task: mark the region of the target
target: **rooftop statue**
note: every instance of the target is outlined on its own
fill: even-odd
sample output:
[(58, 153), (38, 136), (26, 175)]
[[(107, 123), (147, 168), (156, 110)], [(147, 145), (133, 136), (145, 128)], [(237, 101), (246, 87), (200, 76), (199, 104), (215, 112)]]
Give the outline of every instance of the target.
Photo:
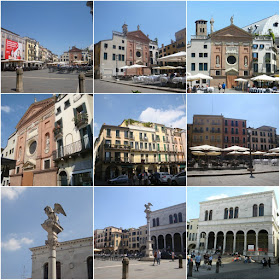
[(56, 212), (58, 214), (64, 214), (62, 215), (66, 216), (66, 214), (61, 205), (57, 203), (56, 204), (55, 202), (53, 210), (50, 206), (46, 206), (44, 209), (45, 212), (48, 217), (49, 218), (45, 221), (50, 221), (54, 222), (59, 223), (59, 219), (57, 215), (56, 216)]

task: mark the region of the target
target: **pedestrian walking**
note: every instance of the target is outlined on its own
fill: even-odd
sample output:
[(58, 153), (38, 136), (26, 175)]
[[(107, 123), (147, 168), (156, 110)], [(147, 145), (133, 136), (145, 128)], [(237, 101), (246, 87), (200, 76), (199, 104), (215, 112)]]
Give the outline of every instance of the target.
[(225, 93), (225, 90), (226, 86), (224, 82), (223, 83), (222, 85), (223, 93)]
[(213, 258), (212, 255), (210, 255), (209, 260), (210, 261), (208, 261), (210, 266), (212, 266), (212, 262)]
[(133, 173), (132, 178), (132, 182), (135, 187), (136, 184), (137, 178), (136, 174)]
[(195, 261), (197, 270), (197, 273), (200, 265), (201, 259), (200, 253), (198, 253), (199, 254), (195, 257)]
[(262, 262), (263, 266), (263, 268), (267, 266), (267, 262), (266, 258), (263, 258)]
[(271, 260), (269, 256), (268, 263), (268, 267), (271, 268)]
[(160, 249), (159, 251), (158, 249), (157, 256), (157, 264), (160, 265), (161, 253)]
[(157, 251), (155, 251), (154, 254), (154, 261), (153, 265), (155, 265), (155, 261), (157, 260)]
[(222, 86), (219, 82), (218, 86), (219, 94), (221, 89), (222, 89)]
[(174, 251), (172, 251), (172, 260), (174, 263), (174, 259), (175, 255)]

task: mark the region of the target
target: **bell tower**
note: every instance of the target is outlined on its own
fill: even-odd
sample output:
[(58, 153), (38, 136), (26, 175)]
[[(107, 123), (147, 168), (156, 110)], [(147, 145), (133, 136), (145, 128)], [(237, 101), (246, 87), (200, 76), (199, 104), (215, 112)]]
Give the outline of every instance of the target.
[(198, 20), (194, 23), (196, 23), (196, 36), (207, 36), (207, 21), (205, 20)]

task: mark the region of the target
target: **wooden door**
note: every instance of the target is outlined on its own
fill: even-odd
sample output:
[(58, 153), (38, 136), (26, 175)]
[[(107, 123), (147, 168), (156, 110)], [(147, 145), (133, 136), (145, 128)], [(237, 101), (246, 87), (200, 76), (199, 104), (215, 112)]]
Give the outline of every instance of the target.
[(227, 75), (227, 82), (226, 84), (227, 88), (233, 88), (231, 87), (236, 85), (236, 82), (234, 80), (238, 77), (235, 75)]
[(20, 185), (25, 186), (33, 186), (33, 172), (31, 171), (27, 172), (23, 172), (22, 184)]

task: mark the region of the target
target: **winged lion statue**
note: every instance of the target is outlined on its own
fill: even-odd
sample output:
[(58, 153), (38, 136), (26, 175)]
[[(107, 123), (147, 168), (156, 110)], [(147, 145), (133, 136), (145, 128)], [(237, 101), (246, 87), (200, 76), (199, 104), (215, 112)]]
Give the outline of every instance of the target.
[(55, 202), (53, 210), (50, 206), (46, 206), (44, 209), (45, 212), (48, 217), (47, 221), (48, 220), (50, 220), (54, 222), (59, 223), (59, 218), (57, 214), (64, 214), (62, 215), (66, 216), (66, 214), (64, 210), (60, 204), (56, 203)]

